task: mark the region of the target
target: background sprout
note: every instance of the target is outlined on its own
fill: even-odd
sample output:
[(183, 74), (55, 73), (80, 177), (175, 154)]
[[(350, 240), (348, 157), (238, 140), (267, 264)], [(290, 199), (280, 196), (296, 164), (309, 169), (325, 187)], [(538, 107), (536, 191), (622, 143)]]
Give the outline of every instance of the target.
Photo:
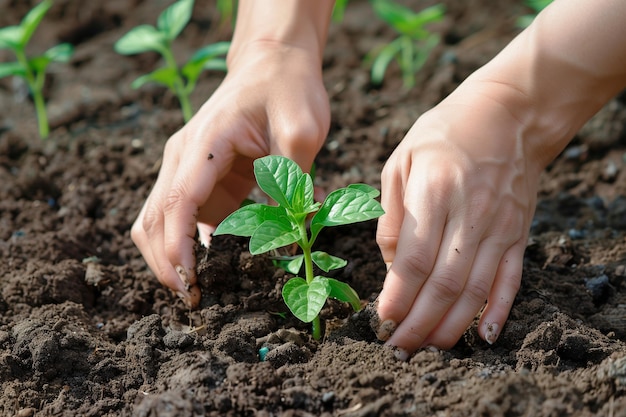
[(154, 82), (165, 86), (173, 92), (179, 100), (185, 122), (189, 121), (193, 114), (189, 97), (196, 85), (199, 76), (203, 70), (215, 70), (226, 71), (225, 56), (230, 46), (230, 42), (219, 42), (204, 47), (196, 51), (188, 61), (180, 69), (174, 58), (172, 47), (172, 42), (181, 32), (190, 20), (193, 8), (194, 0), (179, 0), (163, 11), (158, 18), (156, 27), (144, 24), (132, 29), (116, 42), (114, 47), (117, 53), (128, 55), (152, 51), (158, 52), (164, 59), (165, 65), (150, 73), (138, 77), (132, 84), (132, 88), (138, 88), (148, 82)]
[(372, 7), (377, 16), (387, 23), (400, 34), (396, 39), (378, 49), (374, 50), (366, 57), (366, 61), (371, 61), (371, 79), (373, 84), (378, 85), (382, 83), (386, 71), (391, 61), (395, 58), (402, 72), (403, 85), (407, 90), (415, 86), (415, 74), (422, 68), (430, 54), (440, 41), (440, 36), (427, 30), (425, 26), (442, 20), (445, 14), (445, 6), (438, 4), (427, 8), (417, 13), (403, 6), (388, 0), (371, 0)]
[(45, 140), (49, 134), (49, 127), (43, 91), (45, 81), (46, 69), (51, 62), (68, 62), (74, 51), (73, 46), (68, 43), (62, 43), (52, 47), (39, 56), (27, 57), (26, 52), (27, 46), (33, 34), (52, 4), (52, 0), (44, 0), (28, 12), (19, 25), (5, 27), (0, 30), (0, 49), (11, 49), (18, 60), (13, 62), (0, 63), (0, 77), (15, 76), (23, 78), (26, 82), (33, 99), (37, 117), (40, 137)]

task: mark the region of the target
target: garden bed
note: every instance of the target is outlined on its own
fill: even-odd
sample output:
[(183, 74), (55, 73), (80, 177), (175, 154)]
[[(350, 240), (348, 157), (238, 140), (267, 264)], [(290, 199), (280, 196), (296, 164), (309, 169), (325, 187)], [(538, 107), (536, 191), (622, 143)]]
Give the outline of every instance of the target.
[[(407, 415), (476, 416), (626, 416), (626, 98), (615, 98), (586, 126), (542, 178), (538, 206), (526, 254), (522, 286), (505, 327), (494, 346), (481, 340), (472, 326), (451, 351), (420, 351), (402, 363), (372, 335), (366, 311), (355, 315), (343, 304), (331, 301), (321, 313), (327, 324), (326, 336), (319, 342), (309, 338), (310, 327), (291, 317), (281, 298), (280, 287), (290, 277), (264, 256), (250, 257), (244, 238), (216, 237), (211, 249), (197, 247), (199, 280), (204, 292), (200, 308), (191, 312), (155, 279), (129, 238), (129, 229), (157, 176), (164, 143), (184, 123), (175, 97), (155, 85), (132, 90), (129, 83), (159, 62), (155, 53), (122, 58), (113, 51), (113, 44), (134, 25), (153, 22), (168, 2), (118, 0), (102, 1), (57, 0), (33, 38), (36, 53), (62, 40), (76, 45), (72, 62), (52, 66), (46, 90), (52, 131), (48, 141), (39, 140), (33, 107), (19, 82), (0, 80), (0, 391), (0, 416), (188, 416), (402, 416)], [(374, 17), (366, 1), (352, 1), (342, 22), (332, 24), (324, 61), (326, 86), (331, 99), (332, 123), (328, 140), (316, 160), (318, 186), (330, 189), (361, 181), (379, 188), (381, 166), (416, 118), (454, 89), (459, 82), (499, 51), (517, 32), (515, 18), (528, 12), (519, 1), (447, 0), (447, 20), (437, 27), (445, 39), (417, 77), (417, 87), (404, 92), (399, 70), (392, 66), (383, 86), (374, 89), (360, 60), (379, 42), (392, 40), (393, 32)], [(366, 303), (376, 299), (386, 271), (375, 242), (375, 221), (326, 231), (319, 239), (319, 248), (350, 261), (336, 276), (354, 287)], [(191, 24), (184, 30), (176, 50), (182, 60), (198, 47), (230, 38), (229, 27), (218, 28), (214, 3), (198, 0)], [(17, 23), (35, 1), (0, 0), (0, 27)], [(218, 85), (223, 74), (206, 73), (192, 98), (196, 110)], [(259, 360), (259, 347), (270, 346), (265, 362)], [(417, 9), (433, 3), (415, 0), (410, 2)], [(13, 58), (5, 51), (0, 51), (0, 62)]]

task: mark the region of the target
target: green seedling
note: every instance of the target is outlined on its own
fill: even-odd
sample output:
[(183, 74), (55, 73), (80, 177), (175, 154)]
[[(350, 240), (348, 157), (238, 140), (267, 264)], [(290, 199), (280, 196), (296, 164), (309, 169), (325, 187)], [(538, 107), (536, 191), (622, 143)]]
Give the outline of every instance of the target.
[(114, 47), (117, 52), (124, 55), (129, 55), (152, 51), (159, 53), (165, 60), (164, 66), (150, 73), (138, 77), (132, 84), (132, 88), (138, 88), (149, 82), (154, 82), (165, 86), (173, 92), (179, 100), (185, 122), (189, 121), (193, 114), (190, 101), (190, 95), (197, 83), (199, 77), (203, 70), (217, 70), (226, 71), (226, 62), (224, 57), (230, 46), (230, 42), (218, 42), (199, 49), (192, 56), (180, 69), (173, 55), (172, 43), (190, 21), (193, 8), (194, 0), (180, 0), (167, 8), (159, 15), (156, 27), (145, 24), (133, 28), (115, 43)]
[(523, 29), (529, 26), (535, 18), (537, 14), (549, 5), (553, 0), (526, 0), (525, 5), (531, 9), (532, 9), (533, 13), (524, 15), (518, 18), (516, 22), (516, 26)]
[(237, 13), (238, 1), (236, 0), (217, 0), (216, 5), (219, 15), (219, 26), (222, 28), (228, 25), (234, 28)]
[(52, 0), (44, 0), (28, 12), (19, 25), (10, 26), (0, 29), (0, 49), (11, 49), (18, 60), (13, 62), (0, 63), (0, 77), (15, 76), (25, 79), (32, 96), (38, 121), (39, 134), (43, 140), (49, 136), (49, 127), (43, 91), (45, 80), (46, 70), (51, 62), (68, 62), (73, 53), (73, 46), (67, 43), (62, 43), (52, 47), (39, 56), (28, 57), (25, 52), (29, 41), (45, 15), (52, 5)]
[(332, 15), (332, 20), (337, 23), (341, 22), (343, 20), (345, 13), (349, 0), (336, 0), (333, 8)]
[(401, 70), (404, 88), (409, 89), (415, 86), (415, 76), (426, 62), (431, 52), (440, 42), (440, 35), (430, 32), (426, 27), (429, 24), (441, 21), (445, 14), (445, 7), (439, 4), (426, 8), (417, 13), (403, 6), (388, 0), (371, 0), (372, 7), (376, 15), (392, 27), (399, 35), (395, 40), (373, 51), (366, 57), (366, 61), (371, 61), (371, 79), (373, 84), (381, 85), (389, 65), (395, 58)]
[(296, 317), (306, 323), (312, 322), (312, 336), (317, 340), (322, 336), (319, 315), (328, 297), (349, 303), (356, 312), (360, 309), (360, 299), (356, 292), (347, 284), (332, 278), (314, 275), (314, 264), (324, 272), (344, 267), (347, 261), (322, 251), (312, 251), (312, 246), (323, 227), (344, 225), (374, 219), (385, 213), (376, 198), (380, 194), (377, 190), (365, 184), (354, 184), (334, 191), (327, 196), (323, 203), (315, 202), (313, 183), (310, 175), (303, 172), (295, 162), (283, 156), (267, 156), (254, 161), (254, 171), (259, 188), (279, 205), (273, 206), (257, 203), (244, 206), (234, 212), (221, 222), (215, 230), (214, 235), (229, 234), (250, 237), (249, 250), (252, 255), (260, 254), (296, 243), (302, 249), (302, 254), (290, 258), (286, 266), (287, 271), (296, 274), (304, 267), (304, 278), (297, 276), (292, 278), (283, 286), (282, 295), (287, 306)]

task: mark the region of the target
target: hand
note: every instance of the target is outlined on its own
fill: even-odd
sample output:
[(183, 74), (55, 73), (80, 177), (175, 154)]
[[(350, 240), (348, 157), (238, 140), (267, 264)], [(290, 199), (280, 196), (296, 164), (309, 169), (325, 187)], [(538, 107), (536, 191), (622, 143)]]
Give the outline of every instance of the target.
[(524, 251), (535, 206), (538, 178), (543, 166), (534, 162), (520, 132), (519, 123), (502, 104), (485, 93), (481, 82), (459, 89), (438, 106), (419, 118), (387, 162), (382, 174), (382, 204), (386, 214), (379, 220), (377, 240), (389, 271), (378, 301), (378, 312), (382, 324), (378, 336), (397, 348), (398, 356), (403, 359), (420, 347), (451, 348), (459, 339), (480, 310), (484, 308), (479, 324), (479, 334), (490, 343), (494, 342), (507, 318), (520, 284)]
[(192, 308), (199, 303), (200, 294), (196, 285), (194, 247), (197, 229), (203, 243), (208, 245), (211, 232), (224, 217), (239, 207), (255, 184), (252, 167), (252, 160), (270, 154), (279, 154), (291, 158), (308, 171), (328, 132), (330, 121), (330, 111), (327, 94), (322, 82), (319, 57), (300, 48), (274, 42), (256, 42), (247, 45), (229, 65), (229, 71), (224, 81), (188, 124), (170, 138), (165, 147), (162, 166), (156, 183), (132, 228), (131, 235), (150, 268), (162, 284), (172, 289)]

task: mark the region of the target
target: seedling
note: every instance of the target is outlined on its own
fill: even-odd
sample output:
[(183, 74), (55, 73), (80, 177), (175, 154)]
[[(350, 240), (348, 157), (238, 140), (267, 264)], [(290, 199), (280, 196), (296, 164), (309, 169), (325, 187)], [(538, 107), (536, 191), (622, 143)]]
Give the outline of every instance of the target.
[(439, 4), (426, 8), (417, 13), (403, 6), (388, 0), (371, 0), (372, 7), (376, 15), (388, 24), (400, 34), (396, 39), (378, 49), (372, 51), (365, 61), (371, 61), (371, 79), (373, 84), (380, 85), (384, 78), (387, 69), (391, 61), (395, 58), (401, 70), (404, 88), (409, 89), (415, 86), (415, 76), (426, 62), (431, 52), (438, 44), (441, 36), (426, 29), (426, 25), (441, 21), (445, 13), (445, 7)]
[(331, 192), (321, 204), (313, 199), (314, 190), (311, 176), (303, 172), (295, 162), (283, 156), (267, 156), (254, 161), (254, 171), (259, 188), (279, 205), (274, 206), (257, 203), (244, 206), (234, 212), (221, 222), (215, 230), (214, 235), (230, 234), (250, 237), (249, 250), (252, 255), (260, 254), (295, 243), (301, 248), (302, 254), (291, 258), (287, 270), (297, 275), (304, 263), (304, 278), (297, 276), (292, 278), (283, 286), (282, 295), (287, 306), (296, 317), (306, 323), (311, 322), (313, 338), (320, 339), (321, 333), (319, 314), (326, 301), (330, 297), (349, 303), (356, 312), (360, 309), (360, 299), (356, 292), (347, 284), (332, 278), (314, 275), (313, 264), (325, 272), (345, 266), (347, 261), (322, 251), (312, 251), (312, 247), (321, 230), (327, 226), (338, 226), (375, 219), (384, 213), (380, 203), (374, 199), (380, 194), (377, 190), (365, 184), (354, 184)]
[(138, 88), (149, 82), (154, 82), (165, 86), (173, 92), (179, 100), (185, 122), (189, 121), (193, 114), (189, 97), (196, 85), (199, 77), (203, 70), (217, 70), (226, 71), (225, 55), (230, 47), (230, 42), (218, 42), (199, 49), (192, 56), (180, 69), (173, 55), (172, 43), (190, 21), (193, 7), (194, 0), (180, 0), (167, 8), (159, 15), (156, 27), (145, 24), (133, 28), (115, 43), (114, 47), (117, 52), (124, 55), (129, 55), (151, 51), (159, 53), (164, 59), (164, 66), (148, 74), (142, 75), (132, 82), (132, 88)]
[(73, 46), (67, 43), (62, 43), (52, 47), (39, 56), (27, 57), (26, 48), (33, 34), (52, 4), (52, 0), (44, 0), (28, 12), (19, 25), (10, 26), (0, 29), (0, 49), (11, 49), (17, 58), (17, 62), (0, 63), (0, 78), (11, 76), (16, 76), (25, 80), (32, 96), (38, 121), (39, 134), (43, 140), (49, 136), (49, 127), (43, 91), (45, 80), (46, 69), (51, 62), (68, 62), (73, 53)]
[(524, 15), (518, 18), (516, 22), (516, 26), (523, 29), (529, 26), (535, 18), (537, 14), (550, 4), (554, 0), (526, 0), (525, 3), (526, 6), (533, 10), (533, 13)]

